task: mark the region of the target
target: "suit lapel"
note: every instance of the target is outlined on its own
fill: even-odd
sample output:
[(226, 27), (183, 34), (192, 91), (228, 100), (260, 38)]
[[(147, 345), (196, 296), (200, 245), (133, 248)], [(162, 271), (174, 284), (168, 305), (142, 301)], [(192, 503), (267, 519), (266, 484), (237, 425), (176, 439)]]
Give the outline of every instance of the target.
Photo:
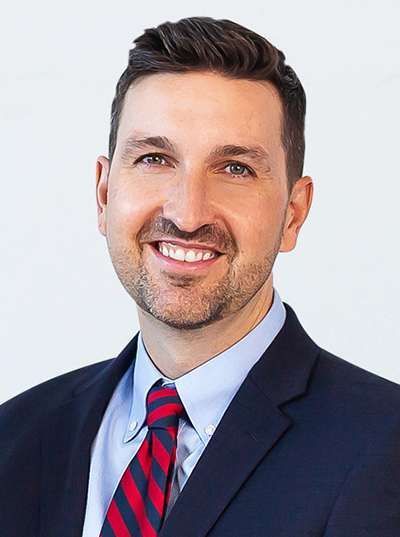
[(48, 419), (42, 431), (42, 460), (41, 464), (42, 482), (40, 516), (40, 537), (55, 535), (59, 537), (81, 537), (85, 512), (90, 463), (90, 449), (109, 401), (116, 386), (136, 355), (137, 333), (115, 360), (110, 361), (87, 383), (76, 389), (71, 398)]
[[(310, 374), (319, 349), (302, 328), (293, 310), (284, 302), (287, 314), (285, 324), (270, 346), (249, 373), (227, 410), (179, 496), (160, 533), (160, 537), (175, 537), (179, 535), (189, 535), (193, 537), (204, 537), (257, 465), (283, 436), (292, 423), (290, 418), (280, 409), (281, 405), (305, 393)], [(93, 379), (75, 391), (70, 399), (47, 420), (42, 432), (42, 476), (40, 537), (55, 535), (59, 537), (81, 537), (85, 512), (90, 463), (90, 449), (114, 389), (136, 355), (137, 334), (121, 352), (118, 357), (100, 369)]]
[(260, 462), (283, 436), (292, 424), (292, 420), (278, 407), (305, 393), (312, 368), (320, 348), (309, 338), (301, 326), (293, 310), (286, 304), (287, 317), (284, 326), (270, 346), (249, 373), (227, 410), (181, 492), (160, 533), (160, 537), (175, 537), (179, 535), (189, 535), (193, 537), (204, 537), (245, 481)]
[(160, 537), (175, 537), (179, 535), (189, 535), (193, 537), (203, 537), (208, 531), (255, 467), (285, 432), (290, 425), (290, 420), (270, 404), (253, 382), (247, 380), (222, 419), (181, 492), (160, 533)]

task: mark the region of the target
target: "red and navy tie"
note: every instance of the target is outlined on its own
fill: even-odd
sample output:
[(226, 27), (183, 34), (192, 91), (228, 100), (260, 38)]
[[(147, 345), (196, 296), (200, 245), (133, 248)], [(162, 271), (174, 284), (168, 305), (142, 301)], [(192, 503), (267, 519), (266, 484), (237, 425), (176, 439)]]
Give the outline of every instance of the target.
[(174, 385), (162, 386), (156, 384), (149, 391), (147, 397), (147, 408), (146, 423), (148, 427), (148, 431), (138, 451), (124, 472), (110, 505), (99, 537), (156, 537), (162, 525), (166, 510), (171, 489), (176, 452), (177, 435), (179, 418), (185, 415), (184, 409)]

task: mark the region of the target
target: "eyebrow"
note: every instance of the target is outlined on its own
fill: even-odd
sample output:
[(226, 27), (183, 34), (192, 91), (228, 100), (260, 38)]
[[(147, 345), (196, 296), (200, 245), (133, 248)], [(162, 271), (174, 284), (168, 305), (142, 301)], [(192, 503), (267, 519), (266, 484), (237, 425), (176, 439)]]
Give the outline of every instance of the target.
[(150, 136), (146, 137), (140, 138), (131, 137), (126, 140), (123, 144), (122, 152), (122, 156), (128, 156), (136, 150), (142, 149), (146, 149), (150, 147), (154, 147), (159, 149), (166, 150), (173, 152), (177, 151), (174, 145), (167, 137), (161, 136)]
[[(260, 145), (250, 145), (252, 146), (228, 144), (215, 147), (207, 158), (208, 162), (216, 158), (239, 157), (247, 157), (265, 167), (269, 172), (270, 168), (270, 157), (268, 151)], [(122, 159), (127, 159), (136, 151), (142, 149), (156, 148), (174, 153), (178, 152), (174, 143), (164, 136), (150, 136), (141, 138), (131, 137), (125, 140), (122, 149)]]

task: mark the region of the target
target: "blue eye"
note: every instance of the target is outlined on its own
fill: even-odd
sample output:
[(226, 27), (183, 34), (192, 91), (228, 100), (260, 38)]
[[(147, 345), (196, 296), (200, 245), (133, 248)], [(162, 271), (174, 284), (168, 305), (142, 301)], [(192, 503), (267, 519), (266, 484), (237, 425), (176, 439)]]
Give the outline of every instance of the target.
[[(238, 162), (233, 162), (226, 166), (226, 168), (229, 167), (233, 176), (241, 176), (254, 175), (253, 171), (247, 166), (244, 165)], [(242, 172), (247, 172), (248, 173), (244, 173)]]
[[(155, 164), (157, 165), (161, 165), (163, 164), (159, 161), (165, 161), (165, 159), (162, 155), (156, 154), (148, 154), (141, 157), (135, 161), (135, 163), (142, 162), (147, 165)], [(147, 159), (152, 159), (149, 161), (144, 160)]]
[[(135, 160), (134, 164), (138, 164), (142, 163), (146, 166), (149, 167), (153, 165), (158, 166), (164, 166), (167, 162), (166, 157), (161, 154), (157, 153), (150, 153), (145, 155), (144, 155)], [(231, 162), (226, 165), (224, 169), (230, 168), (230, 174), (235, 177), (246, 177), (255, 175), (254, 171), (249, 167), (239, 162)]]

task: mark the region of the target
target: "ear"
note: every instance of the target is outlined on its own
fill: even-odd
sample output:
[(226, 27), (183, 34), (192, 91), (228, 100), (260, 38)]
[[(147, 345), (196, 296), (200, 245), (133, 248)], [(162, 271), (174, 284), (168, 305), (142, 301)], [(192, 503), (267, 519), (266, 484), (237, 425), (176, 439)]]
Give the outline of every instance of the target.
[(312, 178), (308, 176), (304, 176), (296, 181), (293, 186), (286, 212), (286, 218), (279, 252), (287, 252), (293, 250), (295, 247), (300, 229), (306, 219), (311, 206), (313, 195), (313, 183)]
[(98, 226), (100, 233), (106, 236), (106, 215), (108, 192), (108, 180), (110, 164), (108, 159), (104, 156), (99, 156), (96, 162), (96, 195), (98, 219)]

